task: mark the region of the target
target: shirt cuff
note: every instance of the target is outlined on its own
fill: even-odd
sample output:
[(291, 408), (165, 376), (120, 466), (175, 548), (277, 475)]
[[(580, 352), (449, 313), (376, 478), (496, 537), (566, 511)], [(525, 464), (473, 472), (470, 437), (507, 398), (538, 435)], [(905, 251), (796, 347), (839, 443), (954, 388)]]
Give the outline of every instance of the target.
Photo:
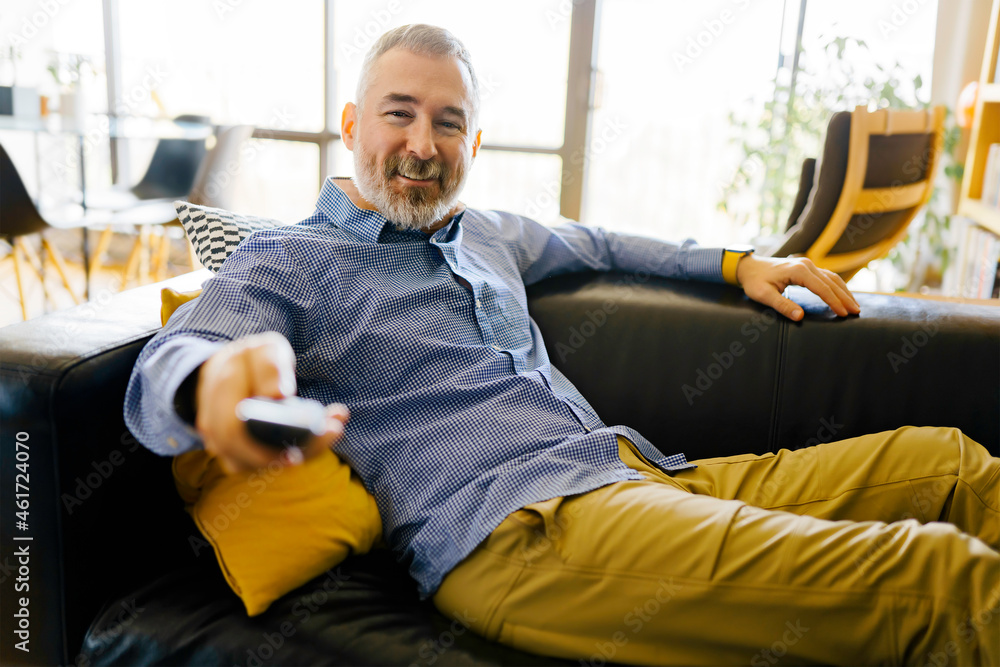
[(201, 439), (196, 430), (178, 414), (175, 408), (176, 394), (183, 382), (203, 363), (214, 354), (223, 343), (188, 337), (179, 337), (167, 342), (145, 361), (143, 370), (145, 376), (159, 378), (160, 386), (149, 395), (157, 397), (154, 414), (143, 417), (153, 422), (147, 426), (155, 441), (149, 447), (161, 455), (175, 455), (203, 447)]
[(685, 267), (689, 279), (694, 280), (723, 283), (722, 261), (724, 250), (720, 248), (696, 248), (687, 249)]

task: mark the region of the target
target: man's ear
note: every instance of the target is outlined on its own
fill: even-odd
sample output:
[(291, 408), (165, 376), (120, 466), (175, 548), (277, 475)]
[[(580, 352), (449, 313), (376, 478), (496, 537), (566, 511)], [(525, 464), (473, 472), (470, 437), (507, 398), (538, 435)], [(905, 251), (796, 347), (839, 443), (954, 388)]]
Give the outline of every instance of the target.
[(348, 149), (353, 151), (353, 147), (355, 136), (355, 131), (357, 119), (357, 108), (354, 103), (350, 102), (346, 104), (342, 113), (341, 126), (341, 134), (345, 145)]
[(472, 157), (475, 158), (478, 152), (481, 143), (481, 139), (482, 131), (478, 129), (476, 136), (472, 149)]

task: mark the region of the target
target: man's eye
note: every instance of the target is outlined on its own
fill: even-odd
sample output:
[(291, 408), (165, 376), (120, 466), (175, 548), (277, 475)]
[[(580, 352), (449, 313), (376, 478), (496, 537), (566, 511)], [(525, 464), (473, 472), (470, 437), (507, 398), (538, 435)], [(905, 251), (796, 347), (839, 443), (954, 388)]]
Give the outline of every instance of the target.
[(400, 111), (391, 111), (386, 114), (397, 118), (407, 118), (410, 116), (406, 112)]

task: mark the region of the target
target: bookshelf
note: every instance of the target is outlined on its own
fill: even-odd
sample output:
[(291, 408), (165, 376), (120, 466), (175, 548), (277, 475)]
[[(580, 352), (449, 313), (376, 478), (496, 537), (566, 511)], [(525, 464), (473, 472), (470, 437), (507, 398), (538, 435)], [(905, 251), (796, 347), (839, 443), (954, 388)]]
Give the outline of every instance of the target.
[(966, 220), (955, 221), (967, 226), (959, 237), (957, 269), (958, 292), (961, 296), (990, 297), (996, 298), (1000, 280), (998, 261), (1000, 257), (1000, 77), (998, 71), (998, 48), (1000, 44), (1000, 0), (993, 0), (970, 138), (969, 151), (967, 155), (958, 210), (958, 214)]
[(1000, 207), (983, 201), (984, 183), (990, 144), (1000, 143), (1000, 80), (997, 69), (1000, 38), (1000, 0), (993, 0), (989, 26), (970, 138), (970, 146), (966, 162), (959, 207), (959, 214), (970, 219), (993, 234), (1000, 235)]

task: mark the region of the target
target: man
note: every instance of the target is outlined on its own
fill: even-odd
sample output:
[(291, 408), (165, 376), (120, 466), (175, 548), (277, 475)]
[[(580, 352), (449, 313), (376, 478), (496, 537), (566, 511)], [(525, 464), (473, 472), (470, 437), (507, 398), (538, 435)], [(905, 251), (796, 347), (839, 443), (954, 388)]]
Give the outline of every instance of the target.
[[(548, 228), (516, 215), (466, 209), (457, 199), (480, 144), (476, 76), (462, 43), (441, 29), (416, 24), (386, 32), (365, 59), (355, 104), (345, 107), (341, 132), (355, 159), (355, 182), (327, 180), (314, 215), (296, 226), (260, 232), (235, 250), (198, 300), (181, 308), (138, 359), (125, 406), (129, 426), (148, 448), (167, 455), (203, 445), (229, 472), (263, 467), (278, 456), (290, 466), (331, 445), (360, 475), (381, 509), (385, 540), (408, 565), (420, 591), (448, 615), (463, 614), (483, 636), (543, 654), (588, 659), (602, 643), (614, 642), (614, 661), (654, 664), (745, 662), (778, 640), (796, 662), (915, 662), (957, 643), (961, 661), (997, 662), (997, 627), (980, 628), (963, 644), (955, 638), (956, 627), (997, 606), (1000, 563), (999, 461), (954, 429), (907, 429), (780, 454), (687, 462), (682, 454), (666, 456), (633, 429), (605, 426), (579, 392), (550, 364), (537, 328), (527, 315), (524, 286), (553, 274), (590, 269), (646, 270), (670, 277), (739, 282), (750, 296), (797, 321), (803, 311), (780, 294), (788, 284), (804, 285), (843, 317), (860, 310), (841, 279), (803, 259), (777, 260), (613, 234), (576, 225)], [(250, 396), (288, 396), (297, 393), (330, 405), (328, 431), (302, 448), (278, 455), (251, 439), (233, 413), (237, 401)], [(785, 479), (762, 509), (746, 500), (779, 474)], [(886, 523), (910, 510), (914, 493), (923, 499), (921, 521)]]

